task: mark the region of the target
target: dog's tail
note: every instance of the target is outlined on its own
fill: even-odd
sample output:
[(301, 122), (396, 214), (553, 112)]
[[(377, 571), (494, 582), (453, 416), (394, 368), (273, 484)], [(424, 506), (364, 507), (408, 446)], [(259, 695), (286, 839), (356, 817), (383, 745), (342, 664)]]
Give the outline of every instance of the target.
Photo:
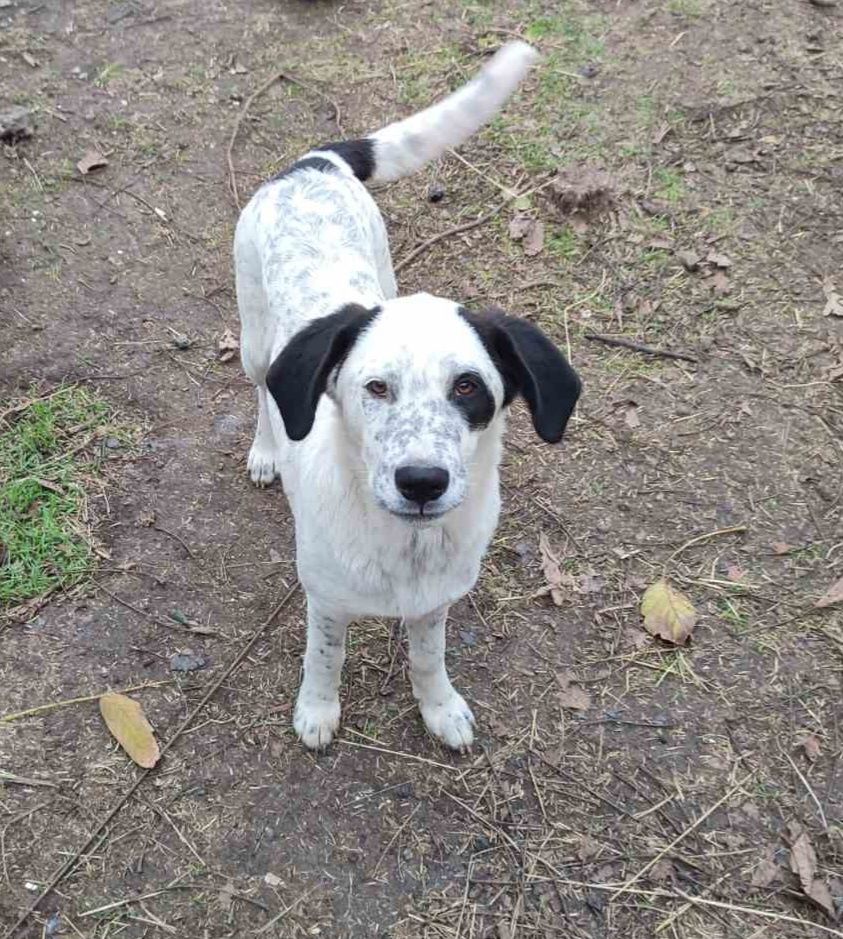
[(503, 46), (470, 82), (443, 100), (408, 118), (389, 125), (365, 138), (328, 145), (318, 149), (335, 153), (348, 163), (358, 179), (369, 184), (378, 184), (393, 181), (416, 172), (428, 162), (442, 155), (447, 149), (459, 146), (495, 115), (514, 91), (539, 56), (535, 49), (523, 42), (515, 40)]

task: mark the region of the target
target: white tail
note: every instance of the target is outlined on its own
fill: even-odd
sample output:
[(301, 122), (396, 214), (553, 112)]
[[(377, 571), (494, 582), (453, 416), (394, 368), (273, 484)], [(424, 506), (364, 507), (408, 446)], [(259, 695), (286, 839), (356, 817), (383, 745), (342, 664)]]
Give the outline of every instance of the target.
[(374, 168), (367, 182), (384, 183), (410, 175), (451, 148), (459, 146), (495, 115), (514, 91), (538, 58), (537, 51), (524, 42), (515, 41), (505, 44), (470, 82), (440, 102), (404, 120), (391, 124), (368, 137), (374, 144)]

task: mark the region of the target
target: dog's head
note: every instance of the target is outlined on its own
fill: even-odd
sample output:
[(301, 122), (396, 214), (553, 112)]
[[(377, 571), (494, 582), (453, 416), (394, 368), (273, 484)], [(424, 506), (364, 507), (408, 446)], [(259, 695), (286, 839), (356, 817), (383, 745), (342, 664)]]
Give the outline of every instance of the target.
[(272, 364), (267, 375), (267, 387), (278, 406), (289, 438), (298, 442), (310, 434), (321, 395), (326, 394), (338, 408), (344, 430), (361, 456), (372, 496), (381, 509), (416, 522), (437, 519), (460, 504), (468, 488), (470, 470), (482, 440), (517, 394), (526, 400), (536, 432), (545, 442), (559, 442), (581, 391), (580, 379), (562, 355), (540, 330), (528, 322), (494, 309), (477, 314), (449, 301), (422, 294), (388, 301), (370, 310), (354, 303), (311, 323), (292, 338)]

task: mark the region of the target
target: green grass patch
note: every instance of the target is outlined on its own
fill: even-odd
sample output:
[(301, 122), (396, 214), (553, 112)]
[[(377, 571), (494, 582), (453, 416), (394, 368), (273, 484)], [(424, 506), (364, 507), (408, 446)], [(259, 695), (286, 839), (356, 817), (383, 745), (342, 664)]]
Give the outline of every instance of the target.
[(81, 388), (67, 386), (48, 396), (35, 399), (10, 412), (7, 420), (0, 422), (0, 609), (10, 608), (60, 587), (72, 586), (91, 568), (92, 549), (86, 530), (86, 486), (101, 473), (100, 461), (89, 457), (94, 441), (103, 437), (109, 420), (108, 407), (96, 394)]

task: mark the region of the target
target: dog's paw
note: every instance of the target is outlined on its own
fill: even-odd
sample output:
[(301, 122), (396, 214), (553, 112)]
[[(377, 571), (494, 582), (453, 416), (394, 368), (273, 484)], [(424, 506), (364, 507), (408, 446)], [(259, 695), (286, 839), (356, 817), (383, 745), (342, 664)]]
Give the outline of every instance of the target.
[(253, 445), (248, 455), (247, 466), (252, 481), (258, 486), (262, 487), (270, 485), (279, 473), (274, 456), (271, 449)]
[(474, 738), (473, 728), (475, 722), (473, 714), (462, 696), (452, 689), (450, 694), (443, 701), (424, 704), (420, 704), (420, 710), (425, 724), (429, 732), (451, 749), (463, 752), (470, 749)]
[(328, 746), (339, 727), (341, 710), (338, 697), (332, 701), (321, 700), (304, 702), (299, 698), (296, 705), (293, 720), (293, 726), (296, 733), (304, 745), (310, 749), (320, 749)]

